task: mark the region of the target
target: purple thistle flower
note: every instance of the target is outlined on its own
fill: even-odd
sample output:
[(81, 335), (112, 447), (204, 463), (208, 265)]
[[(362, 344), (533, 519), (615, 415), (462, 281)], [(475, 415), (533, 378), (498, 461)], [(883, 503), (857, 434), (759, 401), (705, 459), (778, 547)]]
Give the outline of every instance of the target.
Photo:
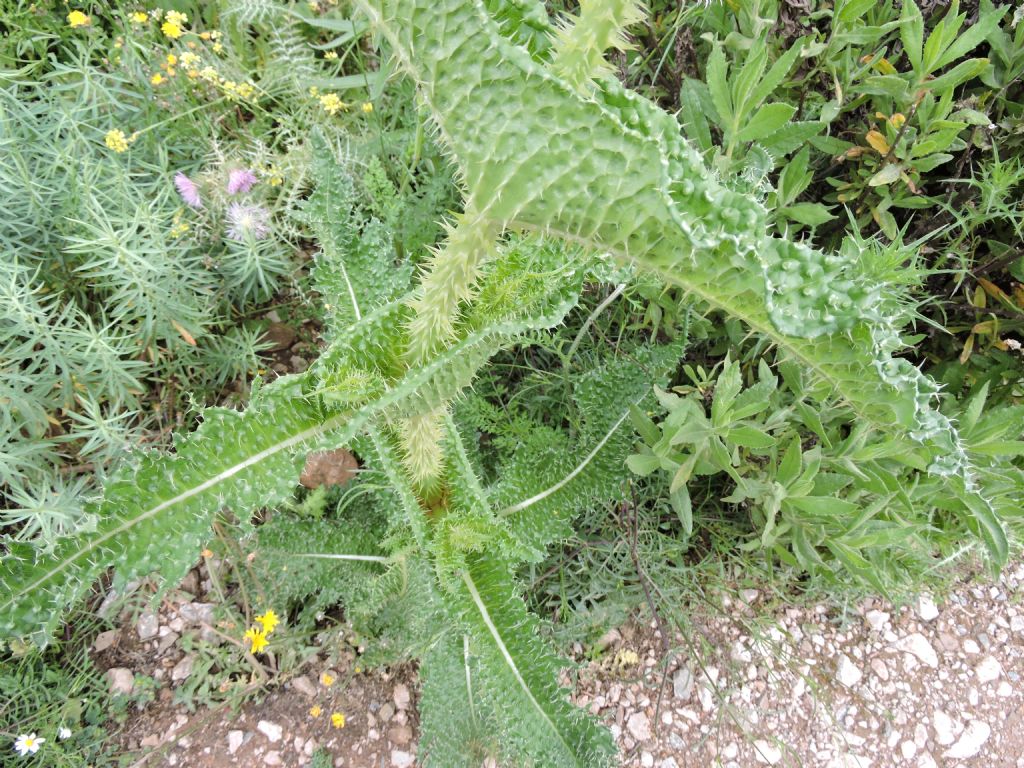
[(251, 170), (245, 169), (239, 169), (230, 171), (227, 186), (227, 194), (234, 195), (240, 193), (247, 193), (257, 182), (257, 178)]
[(203, 206), (197, 185), (182, 172), (178, 172), (174, 178), (174, 184), (179, 194), (185, 203), (191, 207), (197, 209), (203, 208)]
[(230, 239), (240, 241), (244, 240), (250, 236), (256, 240), (264, 239), (269, 231), (268, 223), (269, 215), (268, 211), (260, 206), (233, 203), (228, 206), (226, 214), (229, 223), (227, 234)]

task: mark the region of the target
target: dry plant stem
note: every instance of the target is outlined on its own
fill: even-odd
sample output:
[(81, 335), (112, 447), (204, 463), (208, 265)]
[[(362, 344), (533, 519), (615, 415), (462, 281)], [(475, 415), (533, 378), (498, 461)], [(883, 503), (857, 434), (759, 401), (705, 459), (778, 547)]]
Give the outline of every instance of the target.
[[(672, 651), (671, 646), (665, 626), (648, 585), (649, 580), (639, 558), (637, 549), (638, 531), (638, 504), (635, 491), (635, 486), (630, 482), (631, 503), (628, 509), (624, 508), (622, 512), (629, 512), (630, 556), (636, 571), (648, 605), (657, 625), (663, 651), (663, 656), (667, 661)], [(655, 732), (660, 731), (660, 712), (668, 670), (666, 662), (662, 671), (655, 711)]]

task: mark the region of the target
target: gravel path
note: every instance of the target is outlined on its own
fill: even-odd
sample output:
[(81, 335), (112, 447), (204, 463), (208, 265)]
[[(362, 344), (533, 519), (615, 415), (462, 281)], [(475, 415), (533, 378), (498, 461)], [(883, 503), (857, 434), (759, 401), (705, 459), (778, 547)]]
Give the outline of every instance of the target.
[[(610, 722), (628, 766), (670, 768), (741, 767), (767, 765), (835, 768), (944, 767), (1024, 768), (1024, 608), (1020, 603), (1024, 564), (1008, 567), (998, 582), (982, 586), (963, 583), (938, 606), (928, 595), (900, 611), (880, 601), (870, 601), (842, 613), (827, 607), (767, 609), (755, 590), (745, 590), (737, 602), (728, 601), (721, 616), (694, 627), (704, 652), (680, 655), (672, 661), (658, 708), (661, 646), (654, 631), (615, 641), (617, 659), (579, 687), (576, 701)], [(607, 673), (631, 658), (635, 652), (649, 672), (638, 682), (619, 681)]]
[[(821, 605), (798, 608), (770, 605), (755, 589), (722, 598), (723, 610), (695, 620), (688, 639), (678, 636), (667, 663), (660, 638), (653, 627), (626, 626), (605, 635), (601, 659), (581, 667), (574, 699), (612, 727), (626, 766), (650, 768), (752, 768), (765, 765), (834, 768), (1024, 768), (1024, 608), (1021, 604), (1024, 562), (1009, 566), (997, 582), (963, 582), (938, 603), (927, 596), (899, 610), (877, 599), (843, 609)], [(337, 768), (410, 768), (416, 758), (416, 680), (411, 670), (356, 674), (340, 667), (331, 672), (352, 682), (344, 689), (328, 689), (305, 675), (242, 707), (241, 713), (187, 713), (162, 694), (135, 719), (122, 739), (126, 751), (152, 752), (141, 765), (197, 766), (309, 765), (314, 748), (328, 749)], [(132, 674), (148, 674), (175, 685), (188, 678), (188, 657), (166, 642), (171, 627), (184, 631), (196, 604), (170, 602), (156, 619), (148, 614), (136, 627), (123, 629), (142, 649), (163, 647), (157, 668), (144, 668), (154, 655), (137, 653), (141, 668), (110, 670), (111, 685), (130, 686)], [(326, 717), (311, 718), (308, 711), (314, 704), (346, 712), (345, 728), (334, 728)]]

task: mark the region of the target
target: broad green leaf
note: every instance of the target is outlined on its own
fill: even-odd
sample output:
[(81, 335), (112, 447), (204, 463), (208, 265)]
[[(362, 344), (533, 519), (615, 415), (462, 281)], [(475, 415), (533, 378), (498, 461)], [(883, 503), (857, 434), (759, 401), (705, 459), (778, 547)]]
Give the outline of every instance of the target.
[(707, 64), (706, 79), (711, 98), (719, 117), (719, 126), (731, 125), (733, 118), (733, 105), (727, 77), (728, 66), (721, 45), (716, 43), (713, 47)]
[(924, 19), (914, 0), (905, 0), (902, 7), (900, 33), (902, 43), (913, 70), (921, 76), (925, 74), (922, 70), (922, 55), (924, 36)]
[(740, 129), (736, 135), (736, 139), (740, 141), (755, 141), (770, 135), (785, 125), (796, 112), (796, 108), (790, 104), (782, 103), (774, 103), (762, 106), (744, 127)]
[(669, 498), (672, 508), (676, 513), (683, 527), (683, 531), (687, 537), (691, 536), (693, 531), (693, 521), (692, 502), (688, 489), (686, 485), (682, 485), (675, 491), (671, 493)]
[(780, 215), (808, 226), (817, 226), (836, 218), (824, 204), (805, 202), (785, 206), (779, 209)]
[(899, 179), (900, 175), (903, 171), (902, 167), (898, 164), (894, 163), (890, 163), (885, 165), (869, 179), (868, 184), (873, 187), (887, 185), (892, 183)]
[(763, 431), (751, 426), (743, 425), (730, 428), (727, 435), (727, 439), (734, 444), (744, 447), (755, 449), (766, 449), (776, 444), (776, 439)]

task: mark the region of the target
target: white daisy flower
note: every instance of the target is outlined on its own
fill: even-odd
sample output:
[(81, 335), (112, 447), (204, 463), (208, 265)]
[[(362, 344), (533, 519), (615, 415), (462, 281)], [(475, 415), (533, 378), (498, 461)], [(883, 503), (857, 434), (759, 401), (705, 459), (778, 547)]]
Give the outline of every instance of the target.
[(20, 756), (24, 756), (36, 753), (41, 745), (46, 739), (37, 737), (35, 733), (29, 734), (23, 734), (18, 736), (14, 743), (14, 749)]

